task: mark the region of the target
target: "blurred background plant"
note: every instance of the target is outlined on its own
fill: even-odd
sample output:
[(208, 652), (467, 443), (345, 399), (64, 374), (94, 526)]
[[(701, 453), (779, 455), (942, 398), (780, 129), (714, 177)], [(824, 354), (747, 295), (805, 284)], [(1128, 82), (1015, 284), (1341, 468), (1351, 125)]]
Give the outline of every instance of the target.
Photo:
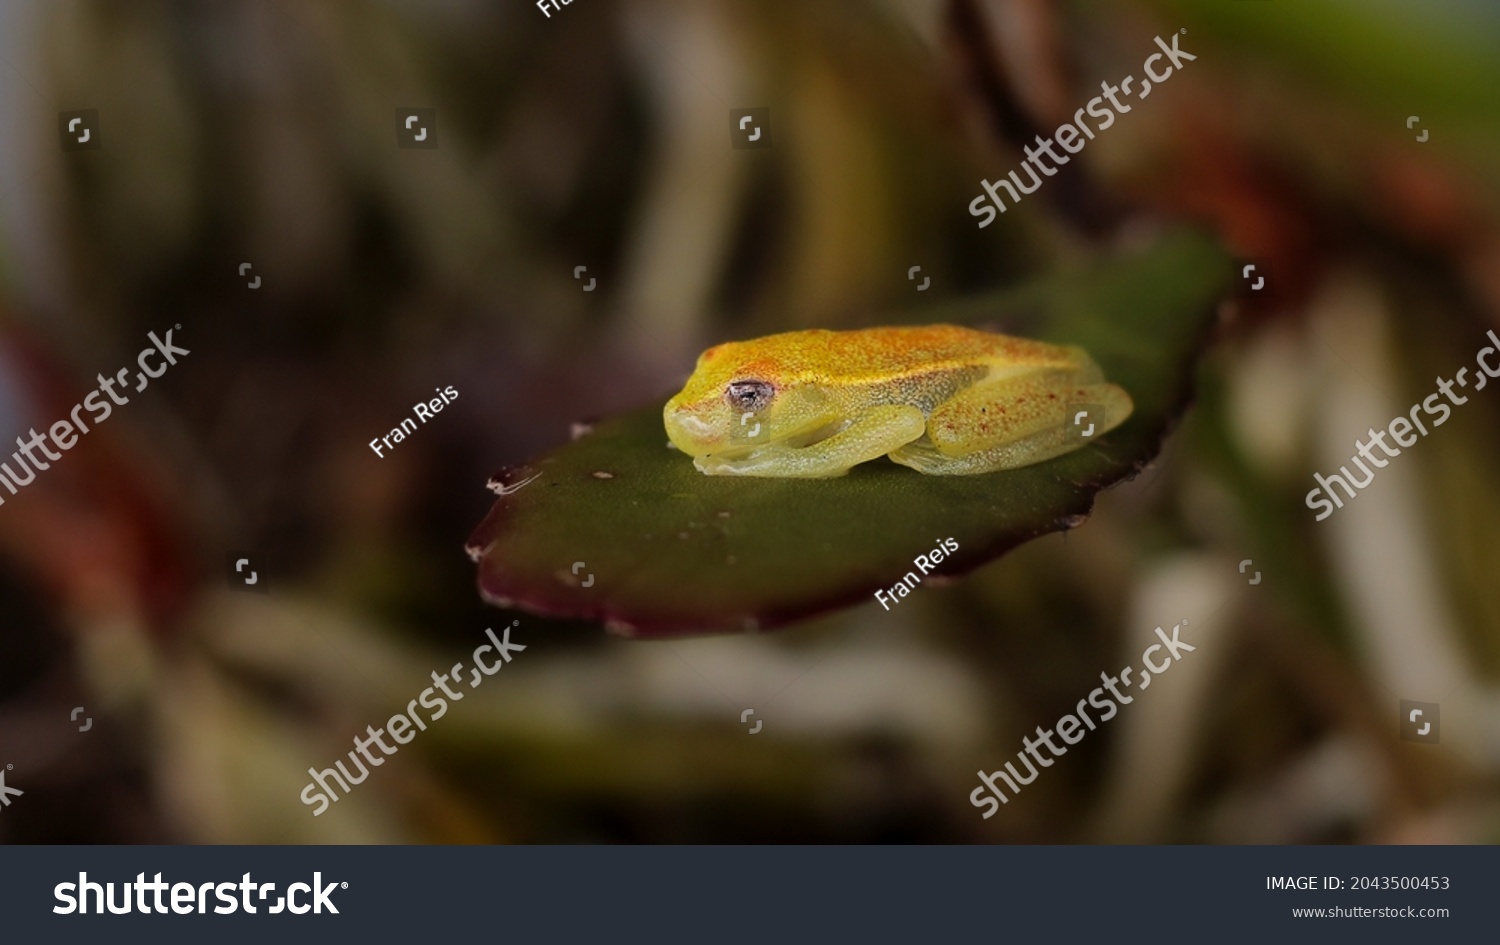
[[(15, 2), (0, 7), (0, 274), (0, 442), (51, 423), (161, 330), (193, 353), (0, 510), (0, 757), (26, 795), (0, 818), (4, 841), (185, 842), (895, 841), (1494, 842), (1500, 834), (1500, 608), (1492, 591), (1500, 523), (1500, 405), (1484, 393), (1322, 524), (1302, 503), (1314, 473), (1348, 462), (1353, 443), (1466, 366), (1500, 318), (1500, 10), (1479, 2), (1142, 0), (1104, 5), (1017, 0), (577, 2), (547, 17), (527, 3)], [(949, 588), (925, 588), (889, 613), (872, 604), (768, 635), (632, 644), (591, 627), (521, 616), (526, 653), (319, 819), (297, 800), (309, 766), (324, 767), (511, 616), (480, 606), (462, 542), (489, 505), (488, 475), (565, 440), (571, 421), (632, 408), (677, 387), (706, 343), (796, 327), (858, 327), (919, 301), (906, 271), (921, 264), (934, 297), (962, 298), (1130, 243), (1180, 219), (1201, 225), (1270, 272), (1270, 298), (1225, 307), (1223, 339), (1199, 371), (1199, 398), (1155, 468), (1101, 498), (1084, 528), (1037, 540)], [(987, 822), (967, 800), (974, 785), (1148, 642), (1186, 616), (1198, 651)], [(1027, 145), (1184, 28), (1179, 44), (1199, 58), (1095, 140), (1039, 192), (982, 231), (966, 211), (981, 181), (1015, 167)], [(461, 399), (381, 460), (365, 446), (447, 384)], [(397, 149), (392, 114), (400, 106), (436, 107), (438, 150)], [(1398, 739), (1399, 699), (1441, 703), (1441, 745)], [(732, 150), (728, 114), (735, 107), (770, 107), (773, 148)], [(60, 152), (56, 112), (98, 108), (103, 148)], [(223, 560), (235, 548), (265, 560), (268, 595), (231, 592)]]

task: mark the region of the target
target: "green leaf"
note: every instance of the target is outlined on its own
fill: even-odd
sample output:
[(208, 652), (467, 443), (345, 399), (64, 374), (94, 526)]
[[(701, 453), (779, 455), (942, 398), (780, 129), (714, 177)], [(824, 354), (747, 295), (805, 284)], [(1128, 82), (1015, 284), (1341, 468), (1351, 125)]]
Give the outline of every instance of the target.
[(926, 476), (883, 459), (858, 466), (842, 479), (806, 480), (703, 476), (686, 456), (668, 447), (659, 404), (607, 421), (537, 461), (507, 470), (490, 483), (502, 495), (468, 542), (468, 550), (479, 566), (479, 590), (489, 602), (549, 616), (594, 619), (627, 636), (654, 637), (763, 629), (844, 605), (862, 603), (917, 568), (912, 560), (951, 538), (959, 547), (923, 580), (964, 574), (1034, 537), (1082, 524), (1098, 490), (1132, 476), (1150, 461), (1189, 399), (1192, 367), (1207, 338), (1218, 302), (1230, 282), (1231, 262), (1214, 245), (1196, 236), (1178, 233), (1128, 257), (1051, 276), (1016, 292), (907, 314), (879, 323), (966, 323), (1088, 348), (1110, 379), (1128, 389), (1137, 407), (1129, 420), (1093, 445), (1032, 467), (977, 476)]

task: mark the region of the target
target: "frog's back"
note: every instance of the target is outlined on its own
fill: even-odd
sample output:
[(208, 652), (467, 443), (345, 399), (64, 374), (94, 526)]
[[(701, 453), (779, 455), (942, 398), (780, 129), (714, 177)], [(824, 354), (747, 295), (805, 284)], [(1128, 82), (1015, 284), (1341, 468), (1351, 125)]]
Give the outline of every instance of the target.
[(951, 325), (938, 325), (906, 327), (882, 327), (849, 331), (809, 330), (770, 336), (751, 343), (762, 349), (756, 353), (775, 361), (785, 374), (812, 381), (835, 371), (842, 379), (878, 382), (910, 376), (912, 372), (969, 370), (982, 365), (1068, 365), (1071, 360), (1070, 349), (1037, 341)]

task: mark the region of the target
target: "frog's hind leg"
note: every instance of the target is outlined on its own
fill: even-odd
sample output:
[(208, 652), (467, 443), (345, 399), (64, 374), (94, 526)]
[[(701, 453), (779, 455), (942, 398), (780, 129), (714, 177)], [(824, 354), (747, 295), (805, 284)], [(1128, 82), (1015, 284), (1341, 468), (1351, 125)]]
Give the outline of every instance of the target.
[[(1038, 463), (1087, 445), (1126, 420), (1134, 406), (1122, 387), (1102, 381), (1090, 362), (1084, 371), (1038, 371), (978, 384), (961, 392), (932, 412), (924, 436), (889, 454), (893, 461), (932, 475), (969, 475), (1016, 468)], [(1095, 427), (1087, 437), (1070, 436), (1069, 405), (1091, 405), (1100, 416), (1085, 419)]]

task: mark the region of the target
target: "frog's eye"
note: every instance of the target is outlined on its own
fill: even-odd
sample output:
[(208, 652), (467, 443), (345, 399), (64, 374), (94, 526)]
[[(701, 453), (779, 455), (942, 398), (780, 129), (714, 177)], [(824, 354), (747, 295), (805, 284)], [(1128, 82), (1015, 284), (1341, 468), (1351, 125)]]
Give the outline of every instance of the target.
[(739, 410), (754, 411), (761, 409), (769, 403), (774, 393), (774, 387), (767, 382), (756, 380), (742, 380), (729, 383), (725, 396), (730, 405)]

